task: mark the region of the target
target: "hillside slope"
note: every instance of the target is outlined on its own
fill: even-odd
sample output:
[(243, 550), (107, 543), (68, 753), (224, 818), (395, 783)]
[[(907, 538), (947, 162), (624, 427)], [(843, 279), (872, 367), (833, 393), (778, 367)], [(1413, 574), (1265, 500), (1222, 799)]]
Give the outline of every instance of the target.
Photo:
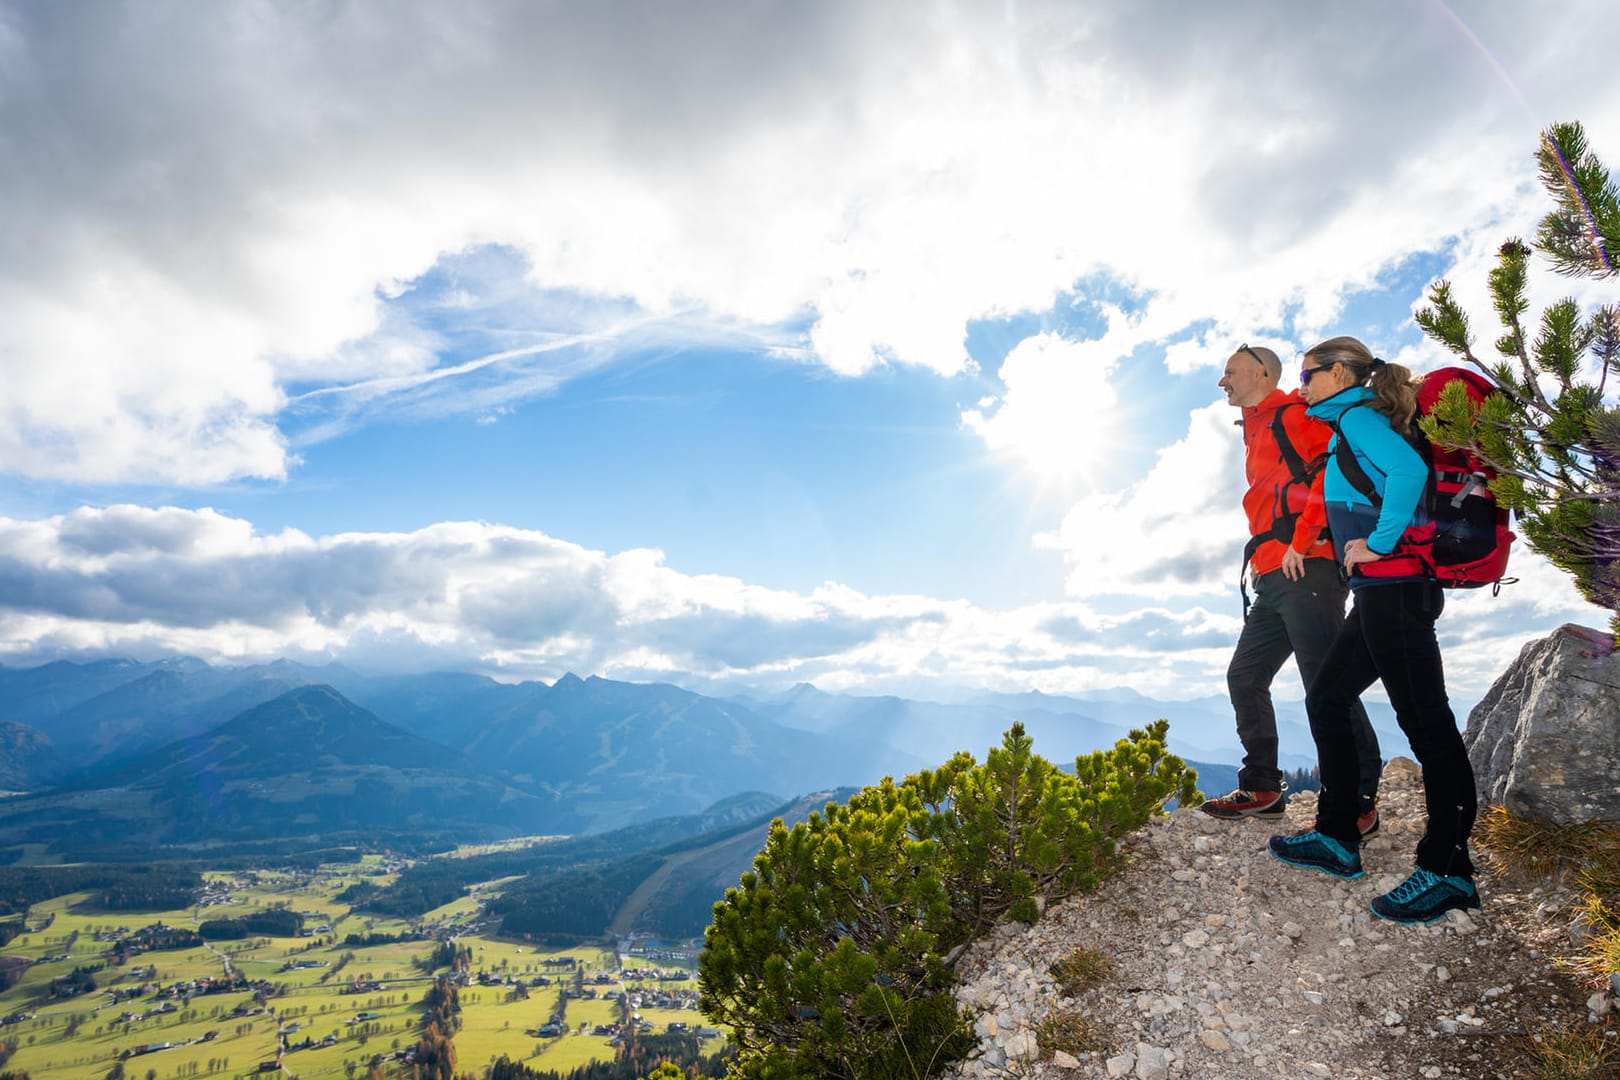
[[(1034, 927), (1006, 923), (963, 958), (958, 996), (979, 1018), (982, 1054), (945, 1075), (962, 1079), (998, 1076), (1189, 1078), (1211, 1080), (1273, 1080), (1277, 1077), (1407, 1078), (1528, 1076), (1521, 1041), (1532, 1033), (1589, 1026), (1588, 989), (1552, 966), (1548, 955), (1567, 946), (1573, 894), (1544, 885), (1507, 880), (1484, 863), (1479, 883), (1485, 910), (1465, 918), (1454, 912), (1433, 927), (1405, 927), (1373, 919), (1366, 903), (1405, 878), (1424, 817), (1416, 764), (1397, 758), (1386, 770), (1381, 797), (1384, 830), (1362, 850), (1367, 876), (1349, 883), (1277, 862), (1264, 848), (1268, 835), (1306, 828), (1314, 817), (1314, 795), (1294, 796), (1284, 821), (1219, 822), (1196, 810), (1178, 811), (1135, 834), (1126, 846), (1127, 867), (1097, 892), (1058, 904)], [(1080, 948), (1098, 950), (1112, 963), (1112, 976), (1076, 997), (1065, 996), (1049, 970), (1054, 961)], [(1088, 1017), (1102, 1048), (1055, 1060), (1036, 1034), (1047, 1019), (1075, 1013)]]

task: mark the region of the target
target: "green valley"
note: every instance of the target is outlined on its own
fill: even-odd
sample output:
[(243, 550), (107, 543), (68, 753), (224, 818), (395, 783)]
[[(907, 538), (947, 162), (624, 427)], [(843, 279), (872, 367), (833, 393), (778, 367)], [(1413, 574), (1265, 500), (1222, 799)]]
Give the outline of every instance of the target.
[[(696, 942), (662, 942), (636, 933), (557, 949), (495, 933), (485, 906), (521, 877), (472, 882), (457, 899), (411, 918), (366, 913), (339, 899), (364, 884), (387, 889), (412, 867), (402, 860), (370, 855), (353, 862), (304, 868), (207, 871), (195, 904), (170, 910), (114, 911), (90, 888), (35, 901), (3, 923), (14, 936), (0, 950), (0, 1038), (12, 1051), (3, 1069), (41, 1080), (183, 1080), (277, 1072), (296, 1077), (360, 1076), (413, 1063), (435, 978), (453, 979), (458, 1010), (454, 1044), (458, 1072), (477, 1072), (500, 1058), (559, 1074), (593, 1061), (610, 1061), (624, 1032), (702, 1034), (703, 1052), (716, 1052), (724, 1042), (696, 1011)], [(236, 927), (264, 924), (291, 932), (236, 934)], [(435, 861), (476, 865), (477, 857)]]

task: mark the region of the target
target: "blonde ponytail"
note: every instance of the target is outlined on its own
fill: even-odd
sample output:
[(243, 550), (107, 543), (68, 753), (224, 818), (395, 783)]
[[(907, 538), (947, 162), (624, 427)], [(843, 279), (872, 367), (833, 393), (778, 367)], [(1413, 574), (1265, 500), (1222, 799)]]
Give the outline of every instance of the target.
[(1357, 385), (1366, 385), (1376, 395), (1372, 407), (1389, 418), (1392, 428), (1403, 435), (1409, 431), (1417, 411), (1417, 396), (1413, 374), (1402, 365), (1388, 363), (1376, 357), (1367, 346), (1354, 337), (1340, 336), (1322, 342), (1306, 352), (1305, 357), (1316, 359), (1320, 365), (1339, 364), (1349, 369)]

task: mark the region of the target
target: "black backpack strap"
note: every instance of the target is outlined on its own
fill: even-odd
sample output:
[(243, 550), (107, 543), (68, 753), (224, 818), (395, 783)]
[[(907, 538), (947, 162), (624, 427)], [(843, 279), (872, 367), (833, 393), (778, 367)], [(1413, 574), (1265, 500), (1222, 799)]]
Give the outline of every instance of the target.
[[(1347, 481), (1376, 508), (1381, 508), (1382, 498), (1375, 486), (1362, 467), (1354, 452), (1350, 447), (1337, 420), (1329, 421), (1336, 437), (1334, 455), (1341, 472)], [(1359, 402), (1349, 408), (1361, 407), (1367, 402)]]
[(1287, 409), (1305, 406), (1301, 401), (1283, 406), (1276, 410), (1270, 423), (1270, 429), (1283, 461), (1296, 483), (1309, 485), (1317, 473), (1325, 463), (1325, 455), (1320, 456), (1307, 463), (1292, 444), (1286, 433), (1284, 418)]

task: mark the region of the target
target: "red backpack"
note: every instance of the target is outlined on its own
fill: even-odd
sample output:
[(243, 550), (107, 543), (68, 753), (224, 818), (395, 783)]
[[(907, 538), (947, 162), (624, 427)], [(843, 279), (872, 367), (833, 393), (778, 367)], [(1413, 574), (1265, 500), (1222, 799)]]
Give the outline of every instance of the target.
[[(1432, 445), (1414, 422), (1408, 438), (1430, 466), (1430, 476), (1418, 522), (1407, 530), (1401, 545), (1422, 560), (1437, 583), (1449, 588), (1494, 587), (1516, 580), (1505, 576), (1511, 544), (1517, 538), (1509, 528), (1509, 511), (1498, 504), (1488, 485), (1496, 472), (1468, 451)], [(1476, 405), (1496, 391), (1492, 384), (1478, 373), (1459, 367), (1443, 367), (1424, 376), (1418, 384), (1418, 416), (1430, 413), (1446, 384), (1460, 380)], [(1341, 434), (1334, 454), (1345, 479), (1377, 508), (1383, 501)]]

